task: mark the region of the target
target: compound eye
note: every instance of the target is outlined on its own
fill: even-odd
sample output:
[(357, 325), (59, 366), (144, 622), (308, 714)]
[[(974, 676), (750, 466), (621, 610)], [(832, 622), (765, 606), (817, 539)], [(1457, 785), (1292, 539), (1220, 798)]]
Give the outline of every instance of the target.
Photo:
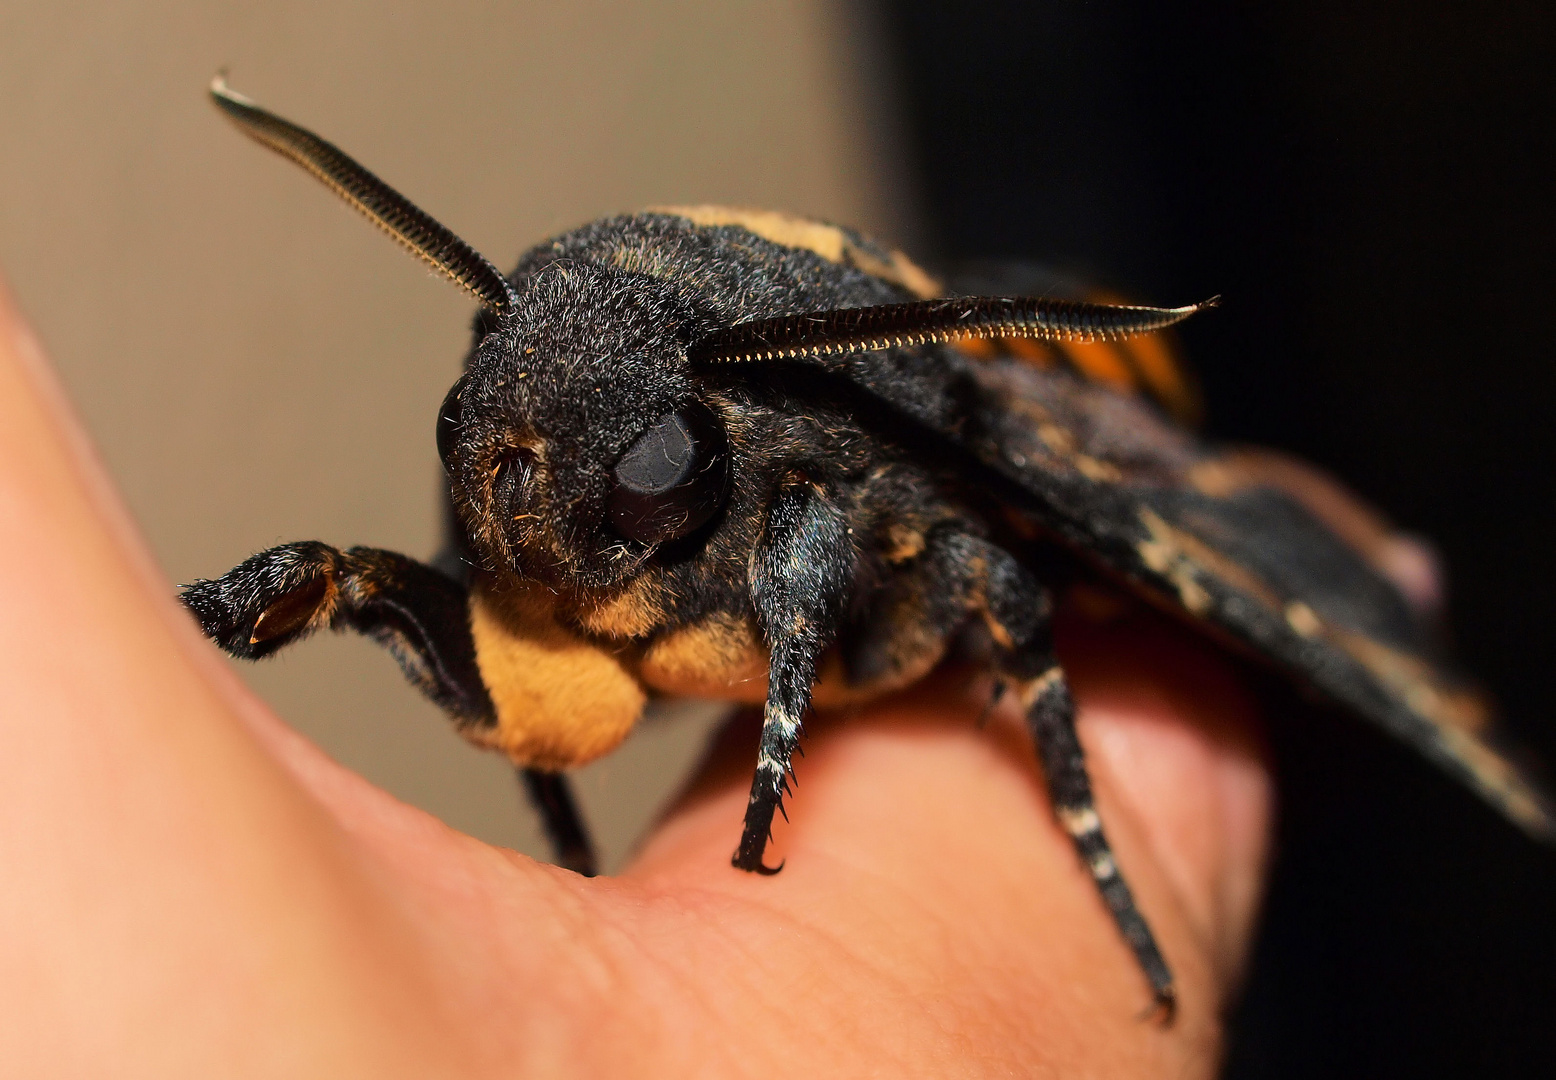
[(440, 408), (436, 428), (436, 440), (438, 452), (446, 471), (452, 475), (453, 469), (452, 457), (461, 433), (463, 404), (462, 395), (466, 385), (466, 377), (461, 377), (453, 386), (446, 396)]
[(707, 522), (722, 508), (728, 489), (728, 440), (720, 424), (706, 405), (696, 402), (662, 418), (634, 441), (618, 461), (613, 472), (615, 486), (607, 502), (611, 525), (624, 537), (648, 544), (686, 536)]

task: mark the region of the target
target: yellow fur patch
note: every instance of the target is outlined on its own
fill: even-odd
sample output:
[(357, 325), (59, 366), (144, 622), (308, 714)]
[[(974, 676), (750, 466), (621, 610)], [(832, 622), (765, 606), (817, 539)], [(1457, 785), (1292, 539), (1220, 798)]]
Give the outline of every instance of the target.
[(883, 555), (887, 561), (894, 563), (906, 562), (915, 558), (925, 550), (926, 542), (923, 532), (904, 523), (894, 523), (887, 531), (887, 548)]
[(739, 226), (778, 245), (808, 250), (831, 262), (852, 266), (904, 288), (925, 300), (942, 294), (942, 285), (898, 251), (874, 252), (863, 246), (844, 230), (836, 226), (774, 211), (708, 205), (651, 207), (649, 212), (674, 215), (704, 227)]
[[(645, 685), (667, 694), (761, 704), (767, 699), (770, 654), (752, 618), (718, 613), (697, 624), (668, 633), (651, 644), (639, 666), (639, 675)], [(907, 626), (901, 636), (902, 654), (891, 670), (872, 682), (860, 684), (849, 682), (838, 650), (830, 649), (821, 657), (813, 690), (813, 703), (821, 709), (864, 701), (921, 679), (942, 657), (945, 643), (940, 636), (913, 633)]]
[(664, 618), (662, 581), (659, 572), (650, 567), (623, 589), (595, 602), (579, 605), (572, 615), (576, 623), (591, 633), (618, 639), (641, 638), (660, 625)]
[(668, 633), (656, 640), (645, 652), (638, 671), (644, 683), (667, 694), (759, 703), (766, 700), (770, 659), (752, 618), (717, 613), (701, 622)]
[(613, 750), (626, 737), (640, 715), (645, 699), (644, 691), (619, 658), (559, 625), (554, 616), (554, 597), (542, 588), (519, 586), (498, 593), (478, 587), (471, 594), (471, 621), (478, 665), (497, 712), (497, 725), (491, 729), (468, 729), (468, 735), (485, 745), (502, 750), (516, 763), (555, 771), (583, 764)]

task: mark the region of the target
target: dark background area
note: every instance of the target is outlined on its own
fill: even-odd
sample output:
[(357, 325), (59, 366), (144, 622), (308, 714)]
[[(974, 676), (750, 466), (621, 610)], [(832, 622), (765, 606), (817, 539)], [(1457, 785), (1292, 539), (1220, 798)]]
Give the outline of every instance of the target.
[[(1450, 629), (1460, 656), (1502, 703), (1511, 732), (1556, 763), (1548, 668), (1552, 631), (1556, 368), (1547, 320), (1556, 280), (1556, 6), (1536, 3), (1089, 3), (1045, 2), (884, 3), (878, 8), (905, 106), (932, 252), (945, 264), (973, 258), (1034, 258), (1148, 303), (1178, 304), (1224, 293), (1224, 308), (1187, 324), (1182, 337), (1207, 394), (1210, 435), (1282, 447), (1330, 469), (1405, 528), (1433, 539), (1450, 570)], [(1253, 976), (1233, 1029), (1230, 1076), (1549, 1075), (1556, 1066), (1556, 854), (1538, 849), (1406, 754), (1344, 719), (1277, 705), (1272, 734), (1283, 775), (1280, 853)]]

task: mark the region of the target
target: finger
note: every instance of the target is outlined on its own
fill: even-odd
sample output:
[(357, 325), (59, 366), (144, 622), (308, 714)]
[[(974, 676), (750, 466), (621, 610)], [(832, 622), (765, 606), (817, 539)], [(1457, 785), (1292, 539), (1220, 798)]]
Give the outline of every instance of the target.
[[(240, 1052), (247, 1069), (282, 1071), (300, 1050), (343, 1071), (376, 1061), (388, 1070), (436, 1043), (423, 1015), (410, 1005), (403, 988), (417, 984), (419, 960), (393, 947), (405, 935), (362, 864), (345, 855), (339, 829), (259, 745), (144, 550), (48, 374), (35, 344), (0, 294), (0, 686), (0, 756), (9, 766), (0, 791), (0, 967), (0, 1039), (8, 1064), (29, 1076), (68, 1073), (165, 1074), (172, 1053), (187, 1071), (222, 1074)], [(177, 1041), (165, 1037), (180, 1016), (198, 1016)], [(256, 1043), (254, 1031), (289, 1031), (288, 1038)], [(389, 1020), (398, 1037), (386, 1043), (379, 1028)]]

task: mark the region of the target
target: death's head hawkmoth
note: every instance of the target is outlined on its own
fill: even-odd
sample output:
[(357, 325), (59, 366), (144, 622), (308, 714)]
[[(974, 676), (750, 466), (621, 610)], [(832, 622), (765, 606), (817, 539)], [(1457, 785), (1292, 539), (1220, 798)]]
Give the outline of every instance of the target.
[(1215, 302), (1155, 309), (1048, 295), (958, 295), (895, 252), (845, 228), (768, 212), (702, 206), (661, 209), (599, 220), (534, 247), (508, 276), (333, 145), (238, 96), (217, 79), (213, 99), (246, 133), (300, 164), (480, 303), (474, 348), (436, 418), (455, 526), (449, 557), (432, 566), (389, 551), (301, 542), (270, 549), (183, 594), (207, 633), (234, 656), (262, 657), (323, 626), (375, 636), (472, 741), (504, 752), (522, 769), (564, 863), (590, 873), (594, 862), (562, 773), (616, 747), (653, 694), (745, 699), (765, 706), (760, 750), (735, 867), (769, 873), (762, 856), (810, 707), (870, 697), (915, 682), (951, 652), (978, 657), (1023, 704), (1060, 821), (1073, 838), (1165, 1011), (1174, 1006), (1173, 978), (1109, 851), (1073, 728), (1073, 703), (1049, 636), (1056, 591), (1083, 580), (1138, 595), (1413, 746), (1534, 835), (1550, 839), (1554, 821), (1545, 799), (1485, 739), (1488, 710), (1437, 651), (1408, 570), (1414, 547), (1328, 479), (1284, 457), (1205, 444), (1177, 420), (1194, 409), (1191, 385), (1152, 336)]

